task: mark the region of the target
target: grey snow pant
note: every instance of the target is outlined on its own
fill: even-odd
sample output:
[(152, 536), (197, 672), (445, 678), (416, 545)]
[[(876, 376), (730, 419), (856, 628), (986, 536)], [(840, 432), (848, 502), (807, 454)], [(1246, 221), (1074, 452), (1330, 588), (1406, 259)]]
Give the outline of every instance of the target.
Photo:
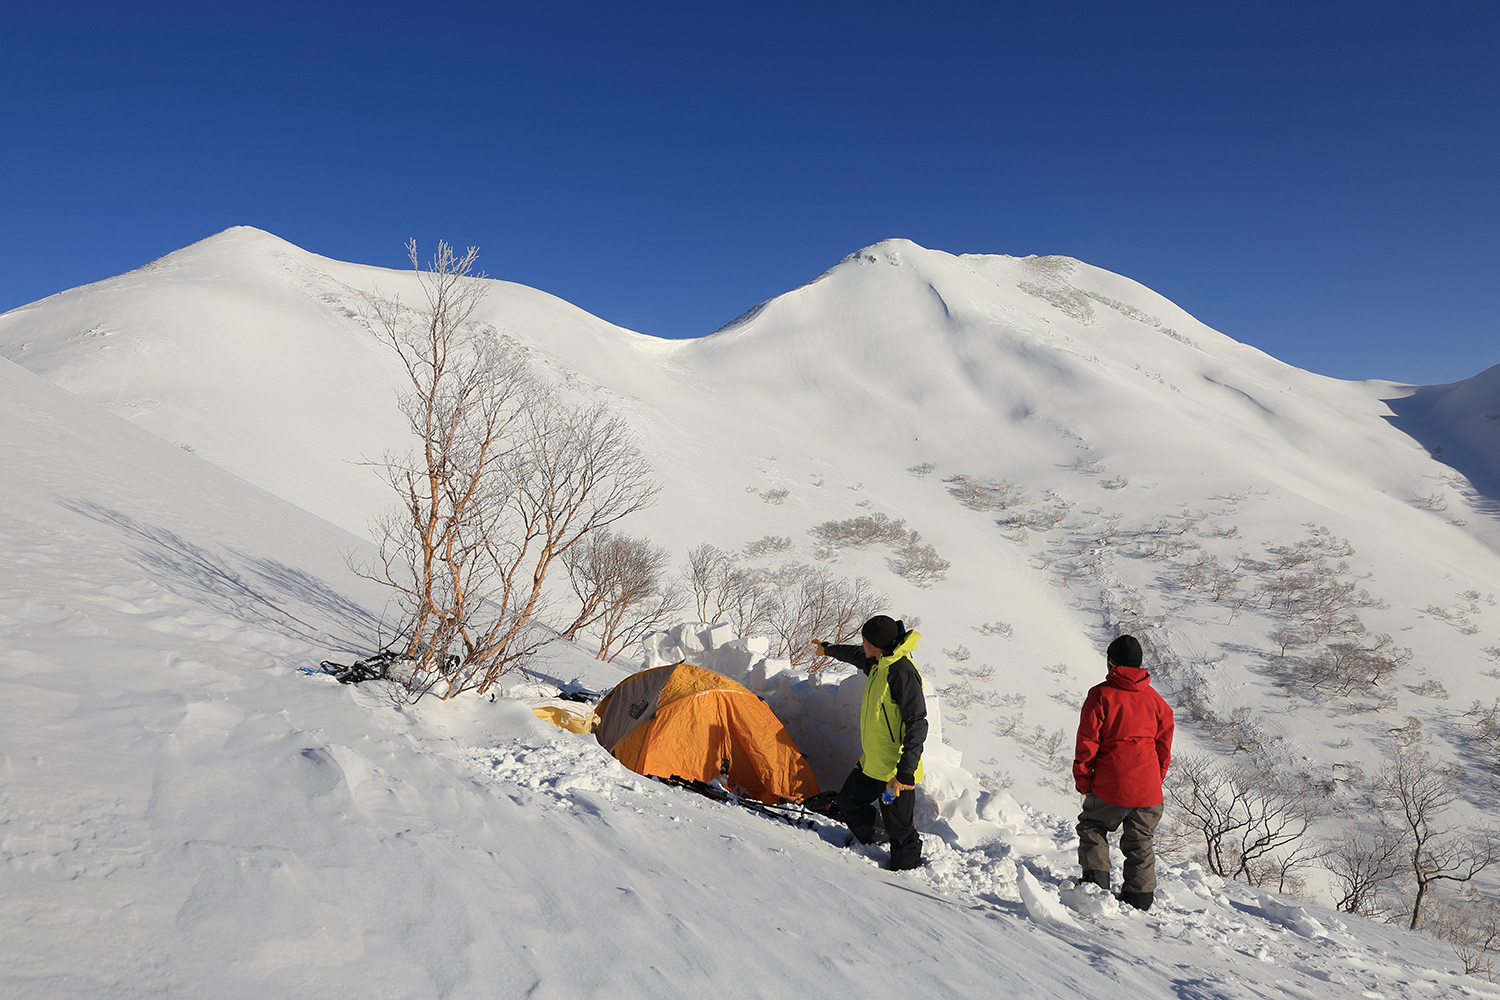
[(1164, 804), (1147, 807), (1117, 807), (1093, 794), (1086, 794), (1076, 827), (1079, 837), (1079, 862), (1082, 870), (1109, 872), (1111, 867), (1107, 835), (1124, 825), (1119, 842), (1124, 858), (1123, 892), (1152, 893), (1156, 886), (1154, 832), (1163, 815)]

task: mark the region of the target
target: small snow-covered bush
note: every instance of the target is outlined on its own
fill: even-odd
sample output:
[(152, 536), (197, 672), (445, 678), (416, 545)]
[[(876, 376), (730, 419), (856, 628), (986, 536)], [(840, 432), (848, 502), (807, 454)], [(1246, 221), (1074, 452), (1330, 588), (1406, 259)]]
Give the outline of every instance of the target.
[(746, 557), (751, 558), (757, 558), (784, 553), (792, 549), (793, 543), (789, 537), (766, 535), (759, 540), (746, 546)]
[(822, 544), (835, 548), (846, 547), (863, 548), (875, 543), (895, 544), (904, 541), (907, 536), (904, 520), (891, 518), (883, 513), (877, 512), (870, 515), (863, 515), (839, 521), (827, 521), (813, 528), (811, 532)]
[(985, 483), (965, 474), (956, 474), (943, 480), (950, 486), (949, 492), (964, 505), (976, 510), (984, 511), (1007, 508), (1027, 502), (1028, 497), (1012, 484), (1002, 479), (997, 482)]
[(931, 544), (921, 543), (916, 532), (912, 532), (910, 540), (899, 550), (898, 573), (922, 588), (945, 579), (951, 564), (948, 560), (942, 559)]

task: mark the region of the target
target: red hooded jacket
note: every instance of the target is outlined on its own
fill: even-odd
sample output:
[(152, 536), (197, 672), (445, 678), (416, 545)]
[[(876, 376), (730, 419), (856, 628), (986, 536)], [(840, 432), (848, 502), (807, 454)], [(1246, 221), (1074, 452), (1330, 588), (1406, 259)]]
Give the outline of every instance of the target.
[(1073, 767), (1076, 788), (1083, 794), (1092, 793), (1112, 805), (1130, 808), (1156, 806), (1164, 801), (1162, 786), (1169, 765), (1174, 726), (1172, 710), (1150, 684), (1150, 674), (1143, 668), (1114, 666), (1104, 682), (1090, 689), (1082, 708)]

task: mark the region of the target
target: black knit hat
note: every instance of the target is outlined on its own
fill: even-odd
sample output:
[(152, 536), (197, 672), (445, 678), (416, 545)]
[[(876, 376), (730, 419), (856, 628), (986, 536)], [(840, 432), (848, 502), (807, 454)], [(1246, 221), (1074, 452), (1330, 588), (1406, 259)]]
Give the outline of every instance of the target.
[(898, 645), (906, 633), (903, 623), (884, 615), (877, 615), (865, 622), (861, 629), (861, 636), (872, 645), (888, 654)]
[(1142, 647), (1135, 637), (1128, 635), (1121, 635), (1110, 644), (1106, 653), (1108, 662), (1116, 666), (1140, 668), (1143, 658)]

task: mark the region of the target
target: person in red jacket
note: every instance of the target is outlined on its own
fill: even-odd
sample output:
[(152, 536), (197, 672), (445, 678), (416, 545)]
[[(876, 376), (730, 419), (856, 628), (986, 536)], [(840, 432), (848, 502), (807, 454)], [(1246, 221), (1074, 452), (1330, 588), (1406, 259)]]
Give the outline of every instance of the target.
[(1135, 637), (1123, 634), (1111, 643), (1106, 654), (1108, 677), (1090, 690), (1082, 707), (1073, 768), (1076, 789), (1085, 796), (1077, 827), (1082, 880), (1110, 890), (1110, 861), (1108, 835), (1124, 825), (1119, 844), (1124, 857), (1124, 881), (1120, 900), (1144, 911), (1154, 903), (1155, 875), (1154, 833), (1164, 810), (1163, 782), (1169, 766), (1174, 723), (1172, 710), (1150, 684), (1150, 673), (1142, 667), (1142, 647)]

